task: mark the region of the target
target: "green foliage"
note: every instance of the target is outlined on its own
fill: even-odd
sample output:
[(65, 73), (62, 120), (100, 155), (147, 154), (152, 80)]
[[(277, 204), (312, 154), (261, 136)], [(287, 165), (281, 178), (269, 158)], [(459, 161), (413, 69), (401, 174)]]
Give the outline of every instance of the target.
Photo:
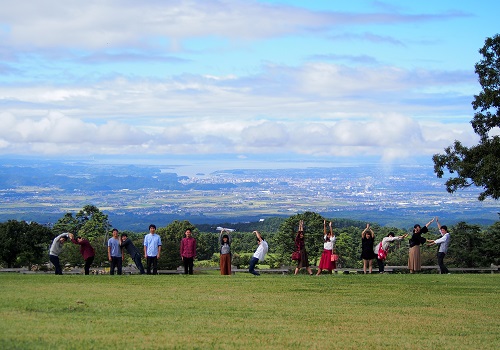
[(180, 221), (175, 220), (165, 227), (157, 229), (156, 233), (160, 235), (162, 242), (161, 256), (158, 262), (158, 269), (175, 269), (183, 263), (180, 256), (180, 240), (185, 237), (185, 231), (191, 228), (194, 239), (198, 239), (198, 231), (188, 220)]
[(482, 260), (483, 266), (489, 266), (489, 264), (500, 265), (500, 222), (497, 222), (484, 231), (481, 237), (479, 238), (481, 246), (480, 249)]
[(447, 260), (450, 262), (450, 266), (471, 267), (477, 267), (486, 266), (480, 249), (484, 242), (484, 238), (480, 227), (476, 225), (469, 225), (464, 222), (461, 222), (455, 225), (450, 229), (451, 233), (452, 244), (450, 246), (447, 255), (451, 258)]
[(211, 259), (211, 258), (214, 253), (219, 251), (218, 234), (214, 233), (200, 233), (196, 236), (197, 244), (197, 260), (207, 260)]
[(478, 76), (482, 89), (478, 95), (474, 96), (473, 107), (476, 112), (471, 123), (476, 134), (480, 135), (480, 143), (469, 148), (463, 145), (459, 141), (455, 140), (454, 144), (445, 149), (445, 154), (437, 154), (433, 155), (434, 170), (439, 178), (443, 177), (445, 167), (451, 175), (456, 173), (456, 177), (450, 177), (445, 183), (447, 191), (451, 193), (474, 185), (484, 189), (477, 198), (481, 201), (489, 197), (496, 199), (500, 199), (500, 136), (489, 133), (492, 129), (500, 127), (500, 35), (497, 34), (491, 38), (487, 38), (483, 47), (478, 51), (483, 55), (483, 59), (475, 65), (475, 71)]
[(0, 223), (0, 261), (5, 262), (8, 267), (30, 266), (33, 264), (41, 263), (47, 259), (48, 255), (48, 249), (53, 238), (52, 231), (48, 228), (34, 222), (30, 223), (23, 221), (10, 220), (5, 223)]
[[(75, 234), (75, 236), (80, 236), (88, 239), (96, 251), (96, 253), (93, 264), (96, 266), (108, 265), (107, 248), (102, 249), (102, 246), (107, 247), (107, 238), (109, 238), (110, 222), (109, 224), (108, 216), (104, 214), (95, 205), (85, 205), (74, 217), (72, 213), (67, 213), (53, 225), (53, 232), (57, 235), (64, 232), (70, 232)], [(83, 261), (78, 247), (69, 246), (64, 249), (60, 256), (62, 264), (68, 263), (72, 265), (81, 265)]]
[(279, 229), (272, 242), (273, 247), (273, 251), (276, 255), (276, 259), (278, 264), (287, 266), (291, 265), (291, 254), (295, 249), (295, 238), (297, 233), (300, 219), (304, 221), (304, 233), (306, 248), (309, 254), (311, 264), (315, 264), (317, 259), (316, 252), (322, 250), (323, 244), (323, 224), (325, 219), (319, 214), (312, 212), (306, 212), (301, 214), (297, 214), (288, 218), (281, 224)]
[[(87, 206), (78, 214), (78, 219), (68, 212), (54, 226), (54, 232), (36, 223), (10, 221), (0, 224), (0, 264), (10, 267), (48, 262), (48, 248), (54, 237), (59, 233), (75, 230), (83, 234), (89, 232), (91, 225), (96, 229), (88, 237), (96, 252), (94, 266), (110, 266), (107, 257), (107, 242), (102, 230), (108, 225), (106, 216), (93, 206)], [(271, 267), (292, 266), (291, 254), (294, 249), (294, 241), (299, 221), (304, 219), (306, 235), (306, 248), (309, 254), (311, 265), (316, 265), (319, 261), (323, 247), (323, 216), (313, 212), (306, 212), (281, 220), (266, 220), (271, 231), (260, 231), (269, 244), (269, 252), (265, 263)], [(450, 228), (452, 240), (445, 262), (451, 267), (481, 267), (500, 264), (500, 221), (489, 227), (482, 227), (461, 222)], [(218, 232), (201, 232), (188, 221), (174, 221), (165, 227), (159, 228), (157, 232), (162, 238), (162, 252), (159, 264), (160, 269), (175, 269), (182, 264), (179, 251), (181, 241), (187, 228), (192, 229), (193, 235), (197, 240), (197, 261), (208, 261), (216, 267), (219, 261)], [(367, 226), (365, 222), (346, 219), (326, 219), (327, 223), (331, 220), (337, 238), (336, 249), (341, 258), (337, 265), (344, 268), (361, 268), (363, 263), (360, 259), (361, 247), (361, 231)], [(257, 246), (256, 239), (252, 231), (263, 222), (257, 223), (246, 223), (244, 227), (248, 232), (239, 231), (231, 232), (233, 257), (232, 264), (236, 266), (247, 266), (251, 257)], [(408, 259), (408, 239), (391, 244), (387, 261), (388, 265), (405, 266)], [(61, 263), (76, 266), (82, 266), (83, 262), (78, 245), (67, 242), (60, 256)], [(397, 236), (405, 234), (405, 230), (392, 227), (382, 227), (372, 223), (376, 244), (392, 230)], [(436, 247), (421, 246), (422, 265), (436, 265)], [(142, 255), (144, 233), (127, 232)], [(437, 228), (432, 226), (429, 233), (423, 236), (429, 239), (436, 239)], [(126, 253), (126, 264), (134, 264)]]

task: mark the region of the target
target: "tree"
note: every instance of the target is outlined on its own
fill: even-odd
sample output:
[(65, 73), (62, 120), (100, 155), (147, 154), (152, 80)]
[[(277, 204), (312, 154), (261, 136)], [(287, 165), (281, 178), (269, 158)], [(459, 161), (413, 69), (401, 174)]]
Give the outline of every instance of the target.
[[(95, 205), (85, 205), (74, 217), (72, 213), (67, 213), (53, 225), (53, 231), (55, 235), (65, 232), (71, 232), (88, 239), (94, 248), (96, 253), (93, 265), (100, 265), (104, 262), (108, 262), (107, 255), (106, 240), (111, 226), (108, 219), (108, 215), (103, 214)], [(83, 260), (79, 252), (79, 248), (72, 245), (65, 248), (61, 254), (60, 259), (65, 262), (75, 265), (81, 264)]]
[(8, 267), (21, 266), (27, 266), (31, 267), (32, 264), (40, 263), (47, 260), (48, 256), (48, 249), (53, 237), (52, 233), (50, 229), (35, 222), (28, 223), (24, 221), (9, 220), (8, 222), (0, 224), (0, 260), (4, 261)]
[(455, 139), (453, 146), (446, 147), (445, 154), (437, 154), (433, 155), (434, 171), (439, 178), (443, 177), (445, 167), (450, 174), (457, 173), (457, 177), (450, 177), (445, 184), (449, 193), (472, 186), (482, 187), (484, 191), (480, 193), (478, 199), (482, 201), (489, 197), (496, 199), (500, 199), (500, 136), (491, 134), (492, 129), (500, 127), (500, 35), (496, 34), (493, 38), (487, 38), (484, 45), (479, 51), (484, 58), (475, 65), (475, 71), (482, 89), (479, 95), (475, 95), (472, 105), (476, 112), (471, 123), (475, 132), (480, 138), (479, 144), (468, 148)]
[(186, 236), (184, 234), (187, 229), (191, 229), (195, 239), (198, 235), (198, 231), (188, 220), (180, 221), (176, 220), (163, 228), (158, 228), (157, 233), (161, 236), (162, 244), (161, 255), (158, 264), (158, 269), (175, 269), (183, 263), (180, 256), (180, 240)]
[(285, 220), (281, 225), (277, 233), (274, 235), (272, 245), (273, 249), (276, 254), (276, 259), (278, 264), (287, 266), (291, 264), (291, 254), (295, 248), (295, 244), (294, 243), (298, 227), (299, 220), (303, 220), (304, 224), (306, 248), (308, 252), (310, 262), (312, 265), (316, 264), (316, 260), (318, 259), (323, 248), (323, 226), (324, 218), (319, 214), (312, 212), (305, 212), (305, 213), (292, 216)]
[(459, 222), (451, 228), (452, 242), (447, 253), (448, 257), (448, 260), (451, 260), (451, 265), (470, 268), (475, 267), (480, 267), (490, 265), (485, 262), (485, 258), (481, 251), (481, 247), (492, 242), (485, 241), (480, 227), (477, 225), (470, 225), (464, 222)]
[(483, 240), (481, 248), (481, 255), (483, 259), (483, 266), (488, 266), (491, 264), (500, 265), (500, 221), (498, 221), (489, 227), (483, 236)]

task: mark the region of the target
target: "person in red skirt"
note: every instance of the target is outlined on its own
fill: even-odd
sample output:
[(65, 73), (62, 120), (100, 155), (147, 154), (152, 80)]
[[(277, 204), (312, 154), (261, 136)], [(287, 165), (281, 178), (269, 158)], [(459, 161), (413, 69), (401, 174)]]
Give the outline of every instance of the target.
[(321, 256), (319, 265), (317, 275), (320, 275), (323, 270), (327, 270), (331, 273), (336, 267), (336, 262), (332, 260), (332, 254), (334, 253), (336, 238), (332, 228), (332, 222), (329, 223), (329, 231), (327, 234), (326, 224), (326, 220), (324, 220), (324, 248)]

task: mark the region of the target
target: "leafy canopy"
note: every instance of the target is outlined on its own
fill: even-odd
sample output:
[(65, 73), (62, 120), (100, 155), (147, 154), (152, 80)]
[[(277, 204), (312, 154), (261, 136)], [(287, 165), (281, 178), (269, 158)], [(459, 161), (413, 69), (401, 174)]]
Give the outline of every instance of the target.
[(481, 138), (478, 144), (469, 148), (465, 146), (459, 141), (455, 140), (454, 144), (444, 149), (445, 154), (437, 154), (433, 155), (434, 171), (439, 178), (443, 177), (445, 167), (451, 175), (456, 173), (456, 177), (450, 177), (445, 183), (447, 191), (451, 193), (474, 185), (483, 189), (478, 198), (480, 202), (489, 197), (496, 199), (500, 198), (500, 136), (494, 134), (500, 126), (500, 35), (497, 34), (491, 38), (487, 38), (484, 45), (479, 51), (484, 58), (475, 65), (475, 71), (482, 89), (480, 93), (474, 96), (473, 107), (476, 112), (471, 123), (475, 133)]

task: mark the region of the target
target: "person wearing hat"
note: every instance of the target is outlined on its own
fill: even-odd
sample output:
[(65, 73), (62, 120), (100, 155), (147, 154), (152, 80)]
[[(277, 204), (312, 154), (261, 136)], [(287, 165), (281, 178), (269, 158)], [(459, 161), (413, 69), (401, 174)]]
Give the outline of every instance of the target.
[(94, 260), (95, 255), (95, 251), (94, 249), (88, 240), (82, 237), (78, 237), (75, 239), (74, 235), (71, 233), (69, 233), (69, 237), (74, 244), (80, 245), (80, 252), (85, 262), (84, 269), (84, 273), (85, 275), (89, 275), (90, 271), (90, 267)]
[(385, 259), (380, 259), (379, 253), (381, 249), (382, 250), (386, 252), (387, 252), (391, 242), (402, 240), (408, 236), (407, 234), (399, 236), (395, 236), (394, 232), (390, 232), (387, 236), (382, 239), (382, 240), (379, 244), (375, 245), (374, 252), (376, 256), (377, 254), (377, 262), (379, 270), (379, 273), (384, 273), (384, 271)]
[(65, 232), (55, 237), (50, 247), (49, 255), (49, 259), (50, 261), (54, 266), (56, 275), (61, 275), (63, 274), (58, 255), (62, 252), (62, 249), (65, 242), (67, 242), (69, 235), (69, 233)]

